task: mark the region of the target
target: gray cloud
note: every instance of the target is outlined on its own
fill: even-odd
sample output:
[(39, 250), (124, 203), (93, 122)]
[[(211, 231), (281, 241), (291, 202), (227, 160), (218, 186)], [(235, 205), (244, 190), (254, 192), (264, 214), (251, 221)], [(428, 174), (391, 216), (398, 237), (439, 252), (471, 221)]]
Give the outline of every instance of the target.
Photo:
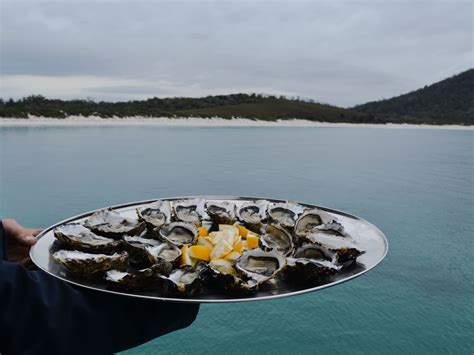
[[(472, 67), (473, 44), (472, 19), (473, 6), (470, 2), (404, 1), (389, 2), (363, 1), (272, 2), (266, 1), (245, 2), (177, 1), (173, 2), (151, 1), (144, 2), (6, 1), (2, 3), (1, 69), (4, 82), (2, 96), (19, 96), (42, 92), (55, 97), (91, 97), (114, 100), (154, 96), (183, 95), (196, 96), (239, 91), (287, 94), (345, 106), (400, 94)], [(69, 82), (72, 88), (64, 90)]]

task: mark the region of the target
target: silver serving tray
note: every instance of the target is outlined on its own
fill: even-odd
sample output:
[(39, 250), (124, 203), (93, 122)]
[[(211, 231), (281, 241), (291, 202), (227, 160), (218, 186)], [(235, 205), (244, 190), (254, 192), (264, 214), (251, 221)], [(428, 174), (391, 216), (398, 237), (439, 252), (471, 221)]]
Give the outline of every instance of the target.
[[(323, 289), (355, 278), (367, 272), (379, 264), (387, 254), (388, 248), (387, 241), (382, 231), (372, 224), (365, 220), (347, 213), (310, 204), (299, 203), (304, 206), (320, 208), (332, 214), (338, 218), (345, 228), (354, 238), (360, 249), (366, 252), (357, 259), (357, 264), (345, 269), (334, 276), (328, 283), (316, 286), (310, 285), (306, 288), (301, 286), (297, 287), (281, 280), (274, 281), (267, 290), (260, 290), (254, 294), (241, 296), (227, 296), (223, 293), (207, 292), (192, 298), (184, 297), (164, 297), (157, 291), (122, 291), (105, 281), (91, 281), (74, 278), (59, 264), (50, 257), (50, 248), (55, 240), (53, 229), (62, 224), (72, 222), (81, 222), (96, 211), (92, 211), (69, 218), (47, 228), (37, 237), (38, 241), (30, 250), (30, 259), (42, 270), (57, 278), (75, 285), (104, 292), (142, 298), (176, 302), (197, 303), (223, 303), (264, 300), (293, 296)], [(238, 204), (250, 200), (260, 200), (264, 198), (223, 196), (195, 196), (187, 197), (164, 198), (170, 201), (191, 198), (204, 198), (208, 200), (225, 200), (232, 201)], [(156, 201), (156, 199), (113, 206), (111, 207), (125, 216), (136, 216), (135, 210), (142, 205)], [(284, 200), (266, 199), (271, 202), (285, 202)]]

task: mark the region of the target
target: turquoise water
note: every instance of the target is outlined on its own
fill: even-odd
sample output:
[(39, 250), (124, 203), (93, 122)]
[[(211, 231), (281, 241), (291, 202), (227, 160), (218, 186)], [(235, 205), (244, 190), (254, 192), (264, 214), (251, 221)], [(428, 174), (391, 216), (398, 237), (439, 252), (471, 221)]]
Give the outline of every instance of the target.
[(288, 198), (348, 211), (367, 219), (384, 230), (389, 242), (389, 254), (381, 265), (367, 274), (350, 282), (319, 292), (281, 300), (227, 305), (204, 305), (193, 327), (159, 338), (125, 354), (208, 353), (336, 354), (351, 353), (390, 354), (473, 353), (474, 305), (473, 254), (474, 190), (473, 131), (421, 129), (345, 128), (198, 128), (116, 127), (42, 127), (0, 128), (0, 216), (13, 216), (25, 225), (45, 227), (63, 218), (96, 208), (131, 201), (169, 196), (219, 194)]

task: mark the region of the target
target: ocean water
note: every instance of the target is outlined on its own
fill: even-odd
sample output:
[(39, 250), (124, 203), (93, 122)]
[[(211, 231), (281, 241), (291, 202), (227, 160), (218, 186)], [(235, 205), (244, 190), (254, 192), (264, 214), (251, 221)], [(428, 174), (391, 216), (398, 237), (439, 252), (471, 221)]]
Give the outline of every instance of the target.
[(61, 219), (92, 209), (136, 200), (185, 195), (242, 195), (293, 199), (343, 210), (368, 219), (384, 231), (389, 242), (389, 253), (383, 263), (362, 277), (323, 291), (280, 300), (223, 305), (203, 305), (195, 323), (189, 328), (154, 340), (122, 354), (209, 354), (216, 353), (243, 354), (314, 354), (431, 354), (435, 353), (470, 354), (474, 352), (474, 282), (473, 278), (474, 196), (474, 131), (461, 130), (358, 128), (194, 128), (112, 126), (108, 127), (0, 127), (0, 216), (11, 216), (28, 226), (45, 227)]

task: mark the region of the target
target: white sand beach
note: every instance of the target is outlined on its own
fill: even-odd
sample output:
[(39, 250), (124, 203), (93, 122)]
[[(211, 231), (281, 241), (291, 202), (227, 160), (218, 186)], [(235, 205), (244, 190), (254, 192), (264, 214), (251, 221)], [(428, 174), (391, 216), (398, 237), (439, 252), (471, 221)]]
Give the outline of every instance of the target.
[(243, 118), (235, 118), (231, 120), (217, 117), (206, 118), (186, 117), (173, 118), (163, 117), (141, 117), (137, 116), (121, 118), (103, 118), (95, 116), (84, 117), (82, 116), (70, 116), (64, 119), (41, 117), (33, 116), (27, 119), (5, 118), (0, 118), (0, 127), (42, 126), (143, 126), (188, 127), (299, 127), (344, 128), (344, 127), (361, 128), (422, 129), (443, 129), (466, 130), (474, 130), (474, 126), (452, 125), (430, 125), (422, 124), (418, 125), (408, 124), (368, 124), (318, 122), (298, 119), (288, 120), (278, 120), (273, 122)]

